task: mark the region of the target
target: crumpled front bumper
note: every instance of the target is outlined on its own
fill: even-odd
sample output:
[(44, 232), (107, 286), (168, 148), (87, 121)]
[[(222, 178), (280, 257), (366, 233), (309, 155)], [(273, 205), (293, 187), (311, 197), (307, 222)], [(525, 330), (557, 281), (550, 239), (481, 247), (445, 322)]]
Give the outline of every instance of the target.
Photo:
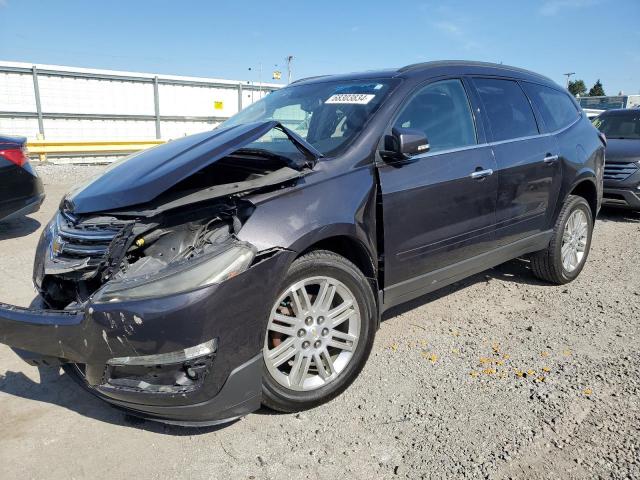
[[(88, 303), (77, 311), (58, 311), (21, 308), (0, 303), (0, 342), (23, 351), (18, 353), (31, 363), (60, 361), (87, 388), (101, 398), (132, 413), (158, 420), (184, 424), (212, 424), (248, 413), (259, 407), (261, 396), (261, 353), (268, 314), (292, 252), (281, 250), (255, 264), (243, 273), (223, 283), (176, 295), (134, 301), (106, 303)], [(216, 351), (201, 362), (197, 385), (182, 389), (151, 389), (146, 386), (156, 374), (163, 375), (169, 369), (183, 367), (157, 365), (147, 372), (141, 385), (114, 381), (116, 367), (108, 363), (115, 358), (166, 354), (190, 348), (215, 339)]]

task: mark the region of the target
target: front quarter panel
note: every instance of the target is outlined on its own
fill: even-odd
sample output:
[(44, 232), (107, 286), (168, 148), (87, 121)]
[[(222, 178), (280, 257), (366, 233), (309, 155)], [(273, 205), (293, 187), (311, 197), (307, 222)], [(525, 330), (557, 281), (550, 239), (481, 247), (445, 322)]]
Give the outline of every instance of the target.
[(320, 172), (305, 178), (308, 183), (274, 196), (249, 198), (257, 207), (238, 234), (239, 238), (256, 246), (259, 251), (279, 247), (301, 252), (323, 239), (342, 235), (351, 237), (361, 242), (367, 249), (372, 258), (376, 258), (375, 242), (376, 238), (375, 209), (376, 180), (372, 166), (362, 167), (334, 175), (326, 175), (320, 163)]

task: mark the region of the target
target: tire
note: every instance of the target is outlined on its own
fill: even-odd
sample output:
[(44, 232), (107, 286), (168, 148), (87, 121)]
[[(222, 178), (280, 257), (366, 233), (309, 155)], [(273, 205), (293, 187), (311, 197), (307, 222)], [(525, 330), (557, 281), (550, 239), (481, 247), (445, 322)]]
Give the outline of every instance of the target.
[[(263, 354), (262, 405), (281, 412), (295, 412), (315, 407), (337, 397), (351, 384), (365, 365), (373, 345), (376, 327), (376, 304), (369, 281), (356, 266), (345, 258), (330, 251), (318, 250), (303, 255), (292, 263), (283, 282), (281, 292), (275, 300), (267, 325)], [(292, 295), (296, 292), (297, 301)]]
[[(535, 276), (545, 281), (556, 284), (565, 284), (574, 280), (581, 272), (586, 262), (591, 244), (594, 223), (591, 209), (588, 203), (583, 197), (570, 195), (563, 206), (555, 224), (551, 240), (547, 248), (536, 253), (531, 256), (531, 266)], [(575, 266), (571, 265), (569, 269), (563, 261), (563, 245), (571, 242), (569, 233), (565, 238), (568, 223), (573, 215), (586, 221), (586, 232), (584, 232), (584, 239), (583, 254)], [(577, 245), (581, 248), (581, 240), (574, 240)], [(571, 244), (566, 246), (571, 251)]]

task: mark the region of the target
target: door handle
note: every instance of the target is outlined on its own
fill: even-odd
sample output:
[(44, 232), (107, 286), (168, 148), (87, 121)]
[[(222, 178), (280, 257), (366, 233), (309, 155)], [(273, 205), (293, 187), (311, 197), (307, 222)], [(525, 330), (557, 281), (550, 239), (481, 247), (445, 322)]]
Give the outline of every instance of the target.
[(559, 157), (558, 155), (547, 155), (543, 160), (545, 164), (553, 164), (558, 161)]
[(471, 173), (470, 176), (473, 179), (482, 179), (491, 175), (494, 173), (492, 169), (485, 169), (483, 170), (477, 170)]

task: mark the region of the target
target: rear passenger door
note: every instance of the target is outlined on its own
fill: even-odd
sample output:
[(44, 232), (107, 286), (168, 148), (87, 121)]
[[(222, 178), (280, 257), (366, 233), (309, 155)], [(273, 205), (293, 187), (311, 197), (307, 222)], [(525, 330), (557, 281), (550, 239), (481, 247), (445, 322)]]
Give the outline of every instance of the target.
[(492, 150), (497, 164), (498, 190), (496, 209), (496, 240), (499, 247), (530, 236), (547, 229), (547, 213), (556, 203), (560, 185), (560, 166), (557, 152), (558, 148), (554, 136), (541, 134), (531, 103), (518, 82), (514, 80), (493, 78), (474, 78), (473, 83), (480, 99)]

